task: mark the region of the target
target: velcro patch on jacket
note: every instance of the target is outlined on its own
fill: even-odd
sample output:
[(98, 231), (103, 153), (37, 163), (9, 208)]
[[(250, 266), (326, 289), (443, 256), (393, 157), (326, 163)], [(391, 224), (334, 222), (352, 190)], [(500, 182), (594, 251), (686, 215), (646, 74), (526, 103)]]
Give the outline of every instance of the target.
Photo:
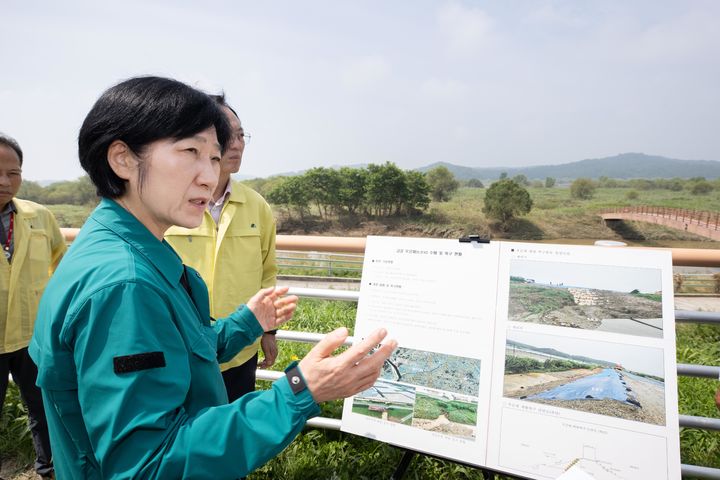
[(158, 351), (156, 352), (149, 352), (123, 356), (113, 357), (114, 372), (117, 374), (129, 373), (139, 371), (155, 368), (161, 368), (166, 366), (165, 358), (163, 352)]

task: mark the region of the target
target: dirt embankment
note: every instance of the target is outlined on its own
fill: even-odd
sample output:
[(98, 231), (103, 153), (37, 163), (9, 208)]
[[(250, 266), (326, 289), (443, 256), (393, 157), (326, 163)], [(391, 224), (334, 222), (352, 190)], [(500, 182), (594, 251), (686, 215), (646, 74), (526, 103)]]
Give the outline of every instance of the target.
[(662, 317), (662, 306), (661, 302), (623, 292), (616, 292), (605, 290), (587, 289), (588, 295), (592, 295), (597, 304), (589, 305), (576, 304), (562, 287), (546, 286), (541, 287), (535, 286), (531, 289), (511, 285), (511, 299), (509, 307), (509, 320), (585, 329), (598, 329), (604, 319), (653, 319)]
[[(360, 221), (352, 220), (324, 221), (310, 220), (303, 222), (296, 220), (279, 219), (277, 229), (278, 234), (289, 235), (314, 235), (352, 237), (365, 237), (370, 235), (385, 236), (399, 236), (441, 238), (458, 238), (467, 234), (464, 229), (449, 225), (412, 223), (406, 220), (398, 219), (388, 219), (384, 222), (374, 221)], [(478, 232), (482, 236), (489, 236), (489, 232)]]
[(412, 426), (426, 430), (460, 437), (473, 438), (475, 437), (475, 428), (458, 423), (452, 422), (444, 415), (432, 420), (413, 418), (412, 422)]
[(504, 396), (512, 398), (522, 398), (540, 393), (585, 377), (596, 374), (602, 371), (602, 368), (594, 369), (576, 369), (557, 372), (534, 372), (523, 374), (513, 374), (505, 375), (503, 392)]

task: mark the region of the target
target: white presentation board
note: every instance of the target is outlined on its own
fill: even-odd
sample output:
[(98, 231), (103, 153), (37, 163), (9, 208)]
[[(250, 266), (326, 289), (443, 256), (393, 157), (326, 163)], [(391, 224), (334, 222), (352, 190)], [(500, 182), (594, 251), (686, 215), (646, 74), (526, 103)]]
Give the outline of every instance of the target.
[(662, 250), (519, 243), (512, 242), (464, 243), (456, 240), (368, 236), (354, 336), (359, 339), (380, 326), (400, 343), (373, 387), (344, 401), (342, 430), (417, 451), (531, 478), (555, 479), (575, 460), (593, 464), (597, 480), (680, 478), (679, 438), (671, 252)]

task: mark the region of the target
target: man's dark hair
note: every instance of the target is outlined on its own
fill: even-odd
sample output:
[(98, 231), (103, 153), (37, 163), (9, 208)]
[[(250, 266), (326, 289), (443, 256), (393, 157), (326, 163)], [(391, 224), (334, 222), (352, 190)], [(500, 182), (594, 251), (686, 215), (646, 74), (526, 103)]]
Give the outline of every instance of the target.
[(226, 107), (239, 119), (239, 115), (237, 113), (233, 108), (233, 107), (228, 104), (224, 92), (220, 93), (222, 94), (214, 95), (210, 95), (210, 96), (218, 105)]
[[(187, 138), (214, 126), (223, 154), (232, 134), (225, 115), (217, 103), (206, 94), (181, 82), (167, 78), (146, 76), (133, 78), (115, 85), (103, 93), (87, 115), (79, 132), (78, 145), (80, 163), (96, 187), (98, 196), (117, 198), (125, 193), (126, 181), (116, 175), (107, 161), (108, 147), (116, 140), (123, 141), (137, 156), (142, 156), (148, 145), (158, 140)], [(144, 169), (141, 163), (140, 185), (142, 185)]]
[(0, 145), (5, 145), (15, 151), (19, 159), (20, 167), (23, 163), (23, 154), (21, 149), (17, 141), (13, 138), (1, 132), (0, 133)]

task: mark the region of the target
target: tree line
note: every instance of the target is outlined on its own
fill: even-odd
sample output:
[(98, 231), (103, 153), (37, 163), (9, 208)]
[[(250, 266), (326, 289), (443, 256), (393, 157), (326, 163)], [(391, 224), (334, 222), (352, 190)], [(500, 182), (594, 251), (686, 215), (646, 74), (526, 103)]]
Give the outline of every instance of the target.
[(35, 181), (23, 180), (17, 195), (20, 198), (30, 200), (42, 204), (55, 205), (59, 204), (82, 205), (93, 205), (97, 203), (98, 199), (95, 188), (88, 176), (86, 175), (74, 180), (56, 182), (44, 187)]
[(265, 185), (263, 189), (267, 200), (271, 203), (285, 209), (289, 215), (296, 214), (301, 220), (307, 216), (311, 206), (326, 220), (330, 215), (347, 214), (362, 214), (372, 216), (385, 217), (393, 215), (414, 215), (426, 210), (430, 203), (431, 187), (424, 174), (416, 171), (403, 171), (390, 161), (382, 165), (371, 164), (366, 168), (343, 167), (337, 170), (323, 167), (313, 168), (300, 175), (275, 179), (269, 186)]

